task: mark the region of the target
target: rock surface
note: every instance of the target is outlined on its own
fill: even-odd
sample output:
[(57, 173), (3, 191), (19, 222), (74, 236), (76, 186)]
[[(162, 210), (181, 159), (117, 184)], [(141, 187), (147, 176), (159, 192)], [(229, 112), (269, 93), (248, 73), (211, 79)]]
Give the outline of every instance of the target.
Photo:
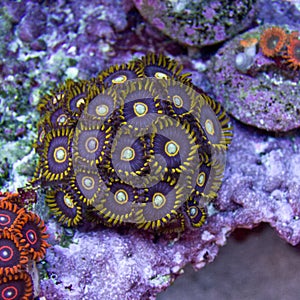
[(163, 1), (157, 0), (153, 1), (143, 0), (135, 0), (133, 1), (143, 17), (156, 28), (173, 39), (183, 44), (191, 46), (201, 47), (214, 44), (219, 43), (231, 37), (249, 26), (253, 21), (256, 11), (256, 7), (257, 1), (246, 1), (242, 0), (232, 1), (186, 1), (182, 0), (178, 1)]

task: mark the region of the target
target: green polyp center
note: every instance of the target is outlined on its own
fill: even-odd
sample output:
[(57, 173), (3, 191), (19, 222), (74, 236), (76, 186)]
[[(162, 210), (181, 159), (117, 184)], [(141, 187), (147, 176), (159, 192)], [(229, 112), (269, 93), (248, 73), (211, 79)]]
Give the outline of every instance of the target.
[(148, 106), (145, 104), (141, 102), (138, 102), (134, 104), (134, 110), (135, 114), (139, 117), (144, 116), (148, 111)]
[(94, 137), (89, 137), (86, 142), (86, 148), (89, 153), (91, 153), (95, 152), (98, 148), (99, 143), (97, 139)]
[(154, 208), (158, 209), (165, 205), (166, 201), (166, 200), (165, 196), (161, 193), (155, 193), (152, 198), (152, 200)]
[(168, 141), (165, 145), (165, 151), (168, 156), (174, 156), (178, 154), (179, 150), (179, 146), (176, 142), (171, 140), (172, 141)]
[(156, 72), (154, 76), (156, 77), (154, 78), (161, 79), (166, 79), (169, 77), (164, 73), (160, 72)]
[(95, 183), (93, 178), (88, 176), (84, 176), (82, 180), (83, 185), (85, 189), (89, 190), (93, 188), (94, 187), (94, 183)]
[(73, 207), (74, 209), (74, 204), (71, 198), (67, 193), (64, 197), (64, 202), (67, 207), (72, 209)]
[(64, 114), (60, 115), (57, 119), (57, 123), (61, 125), (65, 124), (65, 123), (67, 120), (67, 116)]
[(213, 122), (209, 119), (208, 118), (205, 122), (205, 128), (208, 134), (213, 135), (214, 135), (215, 131), (214, 130), (214, 126)]
[(122, 151), (120, 156), (121, 160), (126, 161), (131, 161), (135, 156), (135, 152), (133, 148), (129, 147), (125, 147)]
[(200, 186), (203, 186), (205, 182), (205, 176), (206, 176), (204, 172), (200, 172), (202, 173), (199, 173), (197, 180), (197, 184)]
[(112, 79), (112, 83), (118, 84), (123, 83), (127, 80), (127, 76), (123, 75), (120, 75), (116, 77), (117, 78)]
[(197, 208), (195, 207), (191, 207), (189, 211), (189, 213), (191, 217), (195, 217), (197, 213)]
[(61, 147), (56, 148), (54, 151), (54, 158), (55, 162), (60, 163), (64, 162), (66, 160), (67, 154), (67, 153), (65, 148), (60, 146)]
[(182, 98), (178, 95), (174, 95), (173, 98), (173, 102), (175, 106), (175, 107), (180, 108), (183, 106), (183, 102)]
[(96, 111), (97, 115), (101, 116), (105, 116), (107, 115), (109, 110), (108, 106), (104, 104), (101, 104), (96, 107)]
[(122, 189), (118, 190), (115, 194), (115, 199), (117, 203), (121, 204), (125, 204), (128, 200), (128, 195), (126, 191)]

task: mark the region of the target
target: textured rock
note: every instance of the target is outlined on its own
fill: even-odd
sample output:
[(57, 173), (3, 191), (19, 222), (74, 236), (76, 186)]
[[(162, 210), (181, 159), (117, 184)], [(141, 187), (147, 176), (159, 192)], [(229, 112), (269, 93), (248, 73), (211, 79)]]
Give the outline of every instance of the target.
[(27, 13), (23, 18), (21, 21), (19, 28), (19, 37), (22, 41), (27, 42), (32, 42), (46, 31), (46, 16), (45, 14), (39, 6), (38, 4), (30, 3), (29, 3), (27, 7)]
[(152, 1), (144, 0), (133, 0), (136, 6), (144, 18), (155, 27), (173, 39), (190, 46), (202, 46), (214, 44), (225, 40), (249, 26), (253, 20), (256, 12), (255, 6), (257, 1), (244, 1), (240, 0), (236, 1), (186, 1), (182, 0), (178, 1), (164, 1), (156, 0)]
[[(64, 299), (106, 299), (110, 298), (117, 299), (155, 299), (155, 295), (167, 287), (180, 273), (181, 268), (190, 261), (200, 268), (216, 256), (218, 247), (212, 242), (216, 237), (205, 231), (201, 234), (197, 232), (187, 234), (178, 242), (174, 240), (168, 240), (162, 237), (158, 239), (146, 233), (133, 230), (122, 232), (118, 232), (112, 229), (103, 229), (100, 231), (76, 234), (77, 244), (71, 244), (68, 250), (57, 245), (48, 251), (47, 261), (51, 261), (51, 266), (48, 270), (48, 274), (56, 273), (56, 284), (52, 279), (41, 281), (42, 295), (56, 297)], [(220, 232), (218, 236), (220, 245), (224, 240), (224, 233)]]
[(270, 1), (258, 0), (258, 7), (260, 8), (257, 12), (257, 16), (258, 20), (262, 22), (262, 24), (266, 23), (270, 23), (278, 25), (287, 24), (291, 26), (295, 26), (296, 28), (299, 26), (300, 10), (300, 4), (299, 0), (276, 0)]

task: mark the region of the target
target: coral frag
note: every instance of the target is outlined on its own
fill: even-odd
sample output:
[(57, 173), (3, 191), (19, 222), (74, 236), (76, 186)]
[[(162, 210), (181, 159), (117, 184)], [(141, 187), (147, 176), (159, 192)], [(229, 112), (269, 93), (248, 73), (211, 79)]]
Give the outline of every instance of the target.
[(156, 230), (164, 227), (172, 231), (182, 230), (183, 226), (198, 227), (202, 225), (206, 217), (205, 207), (216, 195), (221, 183), (227, 146), (231, 142), (232, 133), (229, 119), (221, 106), (192, 84), (188, 74), (181, 74), (182, 67), (167, 57), (150, 53), (138, 60), (134, 60), (126, 64), (112, 66), (89, 81), (72, 82), (68, 81), (51, 94), (42, 99), (39, 106), (41, 117), (38, 129), (39, 134), (35, 149), (41, 156), (33, 184), (40, 185), (46, 189), (46, 201), (51, 211), (60, 222), (68, 226), (74, 226), (85, 221), (115, 225), (126, 223), (133, 223), (139, 228)]
[(44, 223), (39, 216), (32, 212), (27, 212), (24, 207), (18, 206), (23, 202), (27, 200), (25, 197), (33, 193), (5, 193), (0, 195), (0, 298), (5, 300), (12, 299), (21, 299), (26, 300), (33, 299), (34, 291), (33, 281), (28, 271), (28, 263), (32, 261), (39, 261), (45, 256), (46, 250), (49, 245), (46, 241), (47, 237), (46, 230)]
[(287, 32), (283, 27), (277, 26), (269, 27), (263, 30), (260, 39), (260, 47), (264, 55), (269, 57), (278, 58), (280, 59), (280, 63), (286, 63), (291, 69), (298, 70), (300, 69), (300, 31), (295, 31)]
[[(218, 82), (213, 91), (217, 98), (227, 111), (239, 120), (245, 123), (269, 131), (280, 132), (284, 132), (300, 127), (300, 117), (299, 119), (300, 106), (299, 102), (300, 92), (299, 82), (300, 78), (299, 57), (300, 46), (299, 32), (287, 26), (273, 26), (271, 24), (258, 27), (250, 30), (228, 42), (218, 51), (213, 61), (213, 67), (208, 71), (208, 75), (212, 82)], [(249, 43), (250, 40), (255, 43)]]

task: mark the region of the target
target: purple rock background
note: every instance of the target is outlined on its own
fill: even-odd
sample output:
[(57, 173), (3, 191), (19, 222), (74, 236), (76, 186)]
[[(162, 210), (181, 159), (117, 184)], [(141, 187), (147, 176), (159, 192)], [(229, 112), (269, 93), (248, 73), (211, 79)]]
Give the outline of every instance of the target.
[[(228, 152), (224, 181), (217, 198), (209, 208), (209, 216), (205, 225), (198, 230), (189, 230), (172, 239), (131, 229), (115, 229), (101, 228), (85, 232), (75, 230), (73, 237), (51, 219), (47, 220), (52, 245), (47, 254), (45, 261), (39, 265), (41, 272), (40, 295), (50, 299), (155, 299), (156, 295), (165, 289), (182, 273), (182, 269), (189, 263), (198, 270), (215, 259), (221, 246), (225, 245), (230, 234), (237, 228), (252, 228), (263, 222), (270, 224), (281, 238), (292, 245), (297, 245), (300, 240), (300, 167), (300, 133), (298, 129), (280, 136), (256, 129), (233, 120), (235, 136)], [(129, 1), (76, 1), (62, 1), (53, 2), (26, 1), (26, 5), (10, 1), (3, 1), (4, 7), (1, 11), (1, 37), (0, 53), (2, 60), (0, 64), (1, 76), (5, 90), (9, 91), (7, 98), (13, 104), (6, 107), (6, 119), (16, 121), (19, 111), (16, 100), (24, 104), (24, 113), (30, 115), (30, 120), (24, 122), (35, 125), (38, 119), (37, 114), (30, 114), (34, 110), (40, 96), (67, 78), (88, 78), (112, 64), (126, 62), (149, 51), (160, 52), (173, 57), (193, 74), (193, 82), (212, 95), (218, 83), (214, 76), (209, 83), (207, 74), (211, 68), (218, 46), (201, 49), (184, 47), (167, 38), (145, 21)], [(257, 16), (257, 23), (272, 22), (275, 18), (277, 23), (295, 25), (299, 16), (299, 10), (288, 1), (261, 1), (257, 2), (261, 8)], [(26, 137), (35, 137), (36, 131), (27, 129), (15, 138), (19, 144)], [(36, 209), (47, 219), (42, 195)], [(271, 18), (268, 11), (275, 12)]]

